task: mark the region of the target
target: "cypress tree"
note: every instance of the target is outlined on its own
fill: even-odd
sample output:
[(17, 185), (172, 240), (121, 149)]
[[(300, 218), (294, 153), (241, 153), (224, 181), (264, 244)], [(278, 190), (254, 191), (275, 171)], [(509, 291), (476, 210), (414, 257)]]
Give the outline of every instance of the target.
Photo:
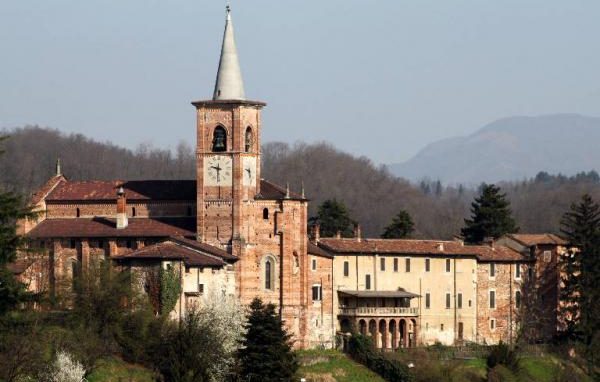
[(260, 299), (255, 298), (250, 305), (250, 311), (247, 317), (248, 321), (245, 327), (247, 332), (241, 343), (242, 347), (239, 351), (239, 358), (243, 380), (267, 382), (291, 381), (297, 371), (298, 365), (295, 354), (292, 350), (291, 336), (286, 331), (280, 318), (275, 311), (275, 306), (271, 304), (264, 305)]
[(567, 338), (583, 342), (586, 349), (590, 373), (595, 361), (595, 353), (600, 350), (600, 308), (598, 302), (600, 298), (600, 206), (586, 193), (578, 203), (573, 203), (569, 211), (565, 213), (561, 221), (561, 230), (568, 242), (568, 251), (560, 259), (561, 280), (563, 285), (560, 291), (561, 303), (560, 312), (565, 328), (564, 333)]
[(410, 236), (414, 230), (414, 224), (410, 215), (406, 210), (401, 210), (393, 219), (391, 223), (385, 228), (384, 232), (380, 237), (387, 239), (395, 239), (406, 238)]
[(483, 184), (481, 194), (471, 205), (471, 219), (465, 219), (465, 226), (461, 231), (466, 243), (480, 243), (487, 237), (497, 238), (507, 233), (513, 233), (519, 231), (516, 223), (512, 216), (509, 202), (506, 198), (506, 194), (500, 193), (500, 188), (492, 184), (489, 185)]
[(335, 199), (328, 199), (319, 206), (317, 216), (310, 219), (311, 224), (319, 223), (320, 225), (321, 236), (326, 237), (332, 237), (340, 232), (343, 237), (352, 237), (353, 233), (353, 226), (355, 223), (353, 219), (351, 219), (347, 208), (344, 203)]

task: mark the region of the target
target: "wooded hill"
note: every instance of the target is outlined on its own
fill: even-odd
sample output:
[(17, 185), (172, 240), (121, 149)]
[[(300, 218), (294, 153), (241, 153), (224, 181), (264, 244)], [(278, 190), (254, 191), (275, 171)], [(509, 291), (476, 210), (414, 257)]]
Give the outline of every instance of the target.
[[(337, 198), (347, 205), (354, 219), (361, 224), (365, 236), (379, 236), (384, 228), (401, 209), (409, 211), (415, 222), (415, 237), (448, 239), (459, 233), (477, 190), (460, 186), (447, 187), (436, 181), (423, 181), (416, 185), (392, 175), (383, 167), (377, 167), (367, 158), (354, 156), (340, 151), (327, 143), (289, 145), (282, 143), (268, 143), (263, 146), (262, 177), (283, 185), (289, 182), (292, 190), (299, 191), (303, 181), (307, 197), (311, 199), (309, 214), (314, 215), (317, 205), (329, 198)], [(64, 134), (56, 130), (34, 127), (27, 127), (0, 132), (11, 137), (2, 144), (5, 154), (0, 157), (0, 186), (29, 194), (54, 174), (56, 158), (61, 158), (63, 172), (70, 179), (195, 179), (194, 149), (189, 145), (182, 142), (174, 152), (141, 144), (136, 150), (125, 149), (108, 142), (98, 142), (78, 134)], [(516, 220), (522, 232), (558, 232), (560, 218), (572, 202), (580, 198), (586, 191), (600, 201), (600, 180), (597, 173), (590, 172), (571, 177), (558, 176), (542, 173), (527, 181), (499, 183), (503, 190), (508, 194)]]

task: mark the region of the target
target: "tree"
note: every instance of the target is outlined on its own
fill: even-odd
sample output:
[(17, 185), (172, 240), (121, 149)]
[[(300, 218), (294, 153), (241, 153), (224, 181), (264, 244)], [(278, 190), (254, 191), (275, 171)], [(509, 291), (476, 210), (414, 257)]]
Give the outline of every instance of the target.
[(561, 222), (561, 230), (568, 242), (569, 250), (560, 259), (561, 280), (563, 284), (561, 291), (561, 318), (565, 325), (565, 334), (568, 338), (582, 341), (585, 346), (590, 368), (594, 364), (595, 352), (600, 350), (600, 308), (598, 304), (600, 297), (600, 206), (587, 194), (582, 197), (579, 203), (573, 203), (569, 211), (565, 213)]
[(410, 215), (406, 210), (401, 210), (393, 219), (391, 223), (386, 227), (384, 232), (380, 237), (387, 239), (396, 239), (405, 238), (409, 237), (414, 230), (414, 224)]
[(351, 237), (353, 234), (353, 227), (355, 223), (350, 217), (347, 209), (344, 203), (335, 199), (327, 199), (319, 206), (317, 216), (310, 219), (310, 223), (313, 224), (319, 223), (322, 237), (334, 237), (339, 231), (343, 237)]
[(280, 318), (275, 312), (275, 306), (271, 304), (264, 305), (260, 299), (256, 298), (251, 303), (246, 326), (247, 332), (241, 343), (242, 347), (238, 353), (241, 366), (242, 377), (252, 381), (272, 382), (291, 381), (297, 371), (298, 365), (295, 355), (292, 350), (291, 337), (286, 331)]
[(483, 184), (481, 194), (471, 205), (471, 219), (465, 219), (465, 226), (461, 232), (466, 242), (471, 243), (482, 243), (486, 237), (497, 238), (507, 233), (513, 233), (519, 231), (516, 223), (512, 216), (509, 202), (506, 198), (506, 194), (500, 193), (500, 188), (492, 184), (489, 185)]

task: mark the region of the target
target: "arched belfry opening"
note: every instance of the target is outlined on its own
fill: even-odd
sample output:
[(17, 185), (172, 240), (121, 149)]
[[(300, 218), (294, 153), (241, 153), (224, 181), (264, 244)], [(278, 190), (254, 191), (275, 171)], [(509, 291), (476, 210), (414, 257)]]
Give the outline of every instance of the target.
[(252, 129), (250, 126), (248, 126), (245, 133), (245, 152), (251, 152), (253, 147), (253, 141), (254, 141)]
[(227, 133), (224, 127), (218, 125), (214, 130), (213, 134), (212, 147), (212, 152), (222, 152), (227, 151)]

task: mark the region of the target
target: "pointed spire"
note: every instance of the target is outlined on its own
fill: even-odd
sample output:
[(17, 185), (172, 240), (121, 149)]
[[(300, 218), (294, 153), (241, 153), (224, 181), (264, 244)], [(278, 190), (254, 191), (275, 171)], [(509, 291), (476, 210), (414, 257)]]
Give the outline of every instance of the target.
[(233, 25), (230, 14), (231, 10), (228, 4), (226, 10), (227, 14), (219, 66), (214, 91), (213, 100), (245, 100), (245, 95), (241, 71), (235, 42)]
[(56, 174), (54, 175), (58, 176), (62, 175), (61, 167), (61, 163), (60, 158), (57, 158), (56, 165)]
[(301, 184), (301, 198), (304, 199), (305, 199), (305, 194), (304, 181), (302, 181)]
[(290, 193), (289, 182), (287, 182), (286, 185), (286, 190), (285, 199), (290, 199)]

